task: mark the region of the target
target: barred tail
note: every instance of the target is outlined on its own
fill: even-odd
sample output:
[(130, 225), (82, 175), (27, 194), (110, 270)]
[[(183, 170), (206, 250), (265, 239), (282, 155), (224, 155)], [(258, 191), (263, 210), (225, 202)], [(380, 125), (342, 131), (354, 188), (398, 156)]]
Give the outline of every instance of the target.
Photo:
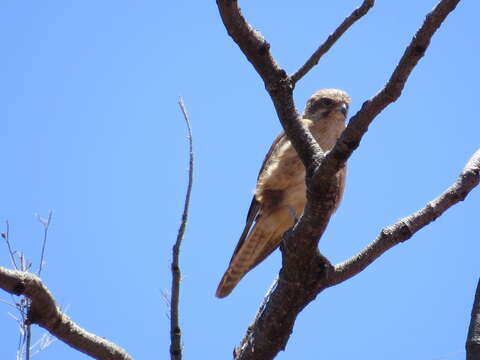
[(218, 286), (216, 293), (216, 297), (223, 298), (230, 294), (235, 287), (248, 271), (255, 267), (259, 262), (265, 258), (263, 255), (265, 247), (268, 243), (274, 232), (270, 231), (266, 232), (265, 230), (272, 230), (261, 226), (257, 223), (252, 230), (236, 253), (233, 256), (228, 268), (224, 274)]

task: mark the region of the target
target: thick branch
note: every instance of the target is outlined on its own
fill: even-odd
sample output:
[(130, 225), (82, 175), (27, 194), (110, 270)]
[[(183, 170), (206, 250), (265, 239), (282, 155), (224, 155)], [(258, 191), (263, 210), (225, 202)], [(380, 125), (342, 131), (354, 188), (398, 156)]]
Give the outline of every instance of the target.
[[(480, 148), (472, 157), (465, 167), (455, 183), (437, 198), (427, 204), (424, 208), (409, 216), (400, 220), (394, 225), (383, 229), (379, 237), (364, 250), (350, 259), (336, 266), (332, 267), (326, 259), (318, 255), (311, 260), (306, 261), (307, 257), (299, 258), (298, 253), (288, 254), (283, 250), (283, 257), (297, 257), (298, 264), (284, 264), (276, 284), (266, 297), (263, 304), (238, 349), (237, 359), (271, 359), (281, 350), (283, 350), (293, 329), (294, 322), (299, 312), (322, 291), (343, 281), (357, 274), (363, 270), (383, 253), (395, 245), (410, 238), (413, 234), (440, 216), (449, 208), (465, 198), (468, 194), (480, 182)], [(299, 272), (292, 271), (286, 266), (300, 268)], [(299, 240), (297, 235), (295, 241)], [(288, 243), (294, 242), (290, 239)]]
[(28, 320), (46, 329), (53, 335), (72, 347), (96, 359), (111, 360), (130, 360), (133, 358), (122, 349), (116, 345), (83, 329), (73, 322), (68, 316), (61, 312), (55, 303), (53, 296), (38, 277), (33, 274), (14, 270), (10, 270), (0, 267), (0, 287), (4, 290), (15, 295), (24, 295), (31, 300), (31, 306), (28, 316)]
[(476, 291), (475, 296), (473, 307), (472, 306), (471, 319), (467, 338), (466, 345), (466, 360), (476, 360), (480, 359), (480, 280), (479, 280)]
[(266, 89), (271, 97), (282, 126), (307, 169), (313, 168), (316, 163), (314, 159), (322, 152), (316, 141), (307, 129), (305, 129), (300, 120), (300, 116), (294, 105), (293, 96), (293, 87), (290, 79), (284, 70), (275, 61), (269, 50), (270, 46), (260, 33), (247, 23), (241, 12), (236, 0), (216, 0), (221, 17), (228, 33), (237, 44), (258, 73), (263, 79)]
[(374, 5), (374, 0), (364, 0), (361, 6), (354, 10), (340, 25), (332, 34), (330, 34), (323, 44), (315, 51), (303, 66), (294, 73), (291, 77), (292, 84), (294, 85), (316, 65), (317, 65), (321, 57), (330, 50), (330, 49), (335, 43), (353, 24), (367, 13)]
[(286, 74), (284, 70), (280, 68), (269, 51), (270, 45), (257, 30), (247, 23), (241, 12), (236, 0), (216, 0), (222, 20), (226, 28), (228, 33), (237, 44), (267, 85), (273, 84), (281, 80), (286, 78)]
[(296, 276), (299, 266), (303, 267), (310, 262), (306, 259), (314, 260), (313, 255), (319, 241), (328, 223), (334, 202), (332, 198), (335, 193), (335, 185), (333, 181), (335, 175), (345, 164), (348, 158), (358, 146), (362, 137), (366, 132), (370, 123), (387, 105), (393, 102), (399, 97), (408, 77), (428, 46), (433, 35), (447, 16), (455, 7), (459, 0), (442, 0), (426, 17), (425, 21), (415, 35), (405, 51), (400, 61), (386, 85), (379, 93), (370, 100), (364, 103), (361, 109), (355, 116), (351, 118), (349, 124), (338, 140), (333, 149), (322, 158), (312, 177), (307, 177), (307, 203), (300, 221), (295, 227), (291, 235), (292, 240), (287, 242), (286, 250), (284, 253), (284, 268), (288, 277)]
[(447, 16), (458, 4), (459, 0), (442, 0), (429, 14), (405, 51), (401, 59), (384, 88), (371, 99), (365, 102), (359, 112), (354, 116), (332, 150), (325, 156), (309, 132), (300, 125), (298, 113), (294, 105), (292, 95), (294, 83), (277, 64), (269, 52), (269, 44), (244, 19), (235, 0), (216, 0), (221, 16), (229, 34), (239, 46), (262, 78), (275, 106), (280, 122), (307, 170), (307, 203), (302, 216), (296, 225), (286, 236), (283, 247), (282, 268), (276, 285), (269, 294), (237, 351), (236, 359), (271, 359), (285, 347), (291, 332), (298, 313), (326, 287), (322, 280), (331, 279), (338, 269), (331, 266), (317, 251), (318, 242), (328, 223), (334, 204), (333, 198), (338, 185), (335, 181), (335, 175), (358, 146), (373, 119), (387, 106), (398, 99), (409, 75), (425, 52), (433, 35)]
[(171, 327), (170, 331), (171, 339), (170, 354), (172, 360), (182, 360), (181, 329), (179, 323), (179, 304), (181, 273), (179, 263), (180, 247), (183, 239), (188, 218), (188, 214), (191, 194), (193, 181), (193, 167), (194, 163), (193, 142), (189, 118), (182, 98), (179, 101), (179, 105), (186, 123), (189, 143), (189, 161), (188, 182), (187, 189), (181, 223), (180, 227), (178, 231), (177, 238), (172, 250), (172, 262), (171, 266), (172, 276), (172, 285), (171, 294), (170, 313)]

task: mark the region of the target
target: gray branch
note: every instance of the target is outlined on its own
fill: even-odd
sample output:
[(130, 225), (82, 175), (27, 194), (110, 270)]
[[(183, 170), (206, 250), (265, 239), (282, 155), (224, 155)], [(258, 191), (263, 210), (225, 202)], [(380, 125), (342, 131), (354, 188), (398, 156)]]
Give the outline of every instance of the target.
[(476, 360), (480, 359), (480, 279), (479, 281), (476, 290), (473, 307), (472, 306), (471, 318), (466, 344), (466, 360)]
[(37, 324), (45, 329), (62, 341), (72, 347), (96, 359), (107, 360), (132, 360), (132, 358), (126, 351), (114, 344), (81, 328), (59, 309), (51, 293), (38, 277), (32, 273), (15, 270), (10, 270), (0, 267), (0, 287), (7, 292), (16, 295), (24, 295), (31, 300), (31, 306), (28, 315), (28, 321), (33, 324)]
[(294, 74), (290, 76), (292, 83), (295, 84), (304, 76), (316, 65), (317, 65), (321, 57), (330, 50), (330, 49), (341, 36), (358, 20), (365, 15), (374, 5), (374, 0), (364, 0), (361, 6), (354, 10), (331, 35), (330, 34), (323, 44), (318, 47), (318, 48), (311, 56), (301, 68), (297, 70)]
[[(404, 240), (437, 217), (447, 208), (463, 198), (450, 198), (448, 192), (427, 206), (425, 210), (413, 215), (396, 227), (384, 229), (380, 237), (366, 251), (370, 258), (362, 253), (350, 261), (335, 267), (318, 253), (318, 242), (328, 224), (334, 203), (333, 198), (336, 191), (335, 175), (359, 145), (371, 122), (384, 109), (399, 98), (409, 76), (419, 60), (423, 57), (433, 35), (460, 0), (442, 0), (426, 17), (423, 24), (415, 34), (384, 88), (371, 99), (365, 102), (359, 112), (349, 120), (349, 124), (331, 151), (324, 154), (307, 129), (301, 126), (300, 118), (293, 101), (293, 89), (302, 72), (289, 77), (271, 55), (268, 42), (242, 16), (236, 0), (216, 0), (219, 11), (227, 31), (262, 78), (274, 105), (281, 124), (306, 168), (307, 202), (303, 214), (292, 230), (286, 233), (282, 248), (282, 266), (277, 283), (270, 291), (235, 354), (236, 359), (271, 359), (285, 347), (293, 328), (298, 313), (324, 289), (350, 277), (372, 262), (382, 253), (394, 245), (393, 241), (405, 236)], [(309, 70), (321, 55), (321, 46), (304, 66)], [(460, 186), (465, 195), (472, 189), (464, 184)]]
[(170, 334), (171, 338), (170, 355), (172, 360), (182, 360), (181, 329), (179, 323), (179, 302), (180, 292), (181, 272), (179, 264), (180, 248), (184, 235), (186, 227), (193, 181), (193, 169), (194, 163), (193, 142), (191, 128), (189, 118), (183, 101), (180, 97), (179, 105), (186, 123), (188, 135), (189, 149), (189, 161), (188, 182), (181, 223), (178, 231), (177, 238), (172, 250), (172, 262), (171, 266), (172, 276), (172, 282), (170, 308), (170, 317), (171, 323)]
[(461, 201), (463, 201), (472, 189), (479, 184), (480, 176), (480, 148), (472, 156), (459, 176), (456, 182), (452, 185), (438, 197), (430, 202), (424, 207), (413, 214), (399, 220), (393, 225), (384, 228), (376, 239), (358, 254), (344, 262), (335, 266), (331, 274), (322, 286), (323, 288), (335, 285), (344, 281), (354, 276), (363, 270), (385, 252), (394, 246), (409, 239), (418, 231), (429, 224), (434, 221), (452, 206)]

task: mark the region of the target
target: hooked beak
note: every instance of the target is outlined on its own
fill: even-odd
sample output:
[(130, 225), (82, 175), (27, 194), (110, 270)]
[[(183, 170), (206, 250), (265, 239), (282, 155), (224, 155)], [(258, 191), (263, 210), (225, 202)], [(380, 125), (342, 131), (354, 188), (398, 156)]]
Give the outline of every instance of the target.
[(347, 116), (348, 110), (348, 104), (344, 103), (343, 103), (339, 106), (338, 110), (344, 115), (345, 118)]

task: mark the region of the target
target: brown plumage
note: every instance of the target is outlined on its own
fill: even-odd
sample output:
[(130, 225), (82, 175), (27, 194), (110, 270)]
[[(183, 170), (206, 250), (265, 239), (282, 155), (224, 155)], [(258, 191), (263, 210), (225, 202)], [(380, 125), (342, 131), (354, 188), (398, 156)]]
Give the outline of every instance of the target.
[[(246, 225), (234, 252), (227, 269), (220, 282), (215, 295), (221, 298), (229, 294), (246, 273), (262, 261), (279, 246), (283, 233), (293, 226), (294, 218), (300, 216), (306, 203), (305, 169), (297, 154), (286, 135), (282, 132), (274, 141), (264, 160), (258, 176), (256, 189), (247, 217)], [(323, 150), (327, 151), (331, 149), (345, 127), (345, 119), (350, 99), (345, 92), (335, 89), (325, 89), (317, 92), (308, 100), (302, 120), (303, 124), (309, 129)], [(346, 168), (342, 168), (337, 174), (339, 188), (335, 209), (342, 198), (346, 172)]]

